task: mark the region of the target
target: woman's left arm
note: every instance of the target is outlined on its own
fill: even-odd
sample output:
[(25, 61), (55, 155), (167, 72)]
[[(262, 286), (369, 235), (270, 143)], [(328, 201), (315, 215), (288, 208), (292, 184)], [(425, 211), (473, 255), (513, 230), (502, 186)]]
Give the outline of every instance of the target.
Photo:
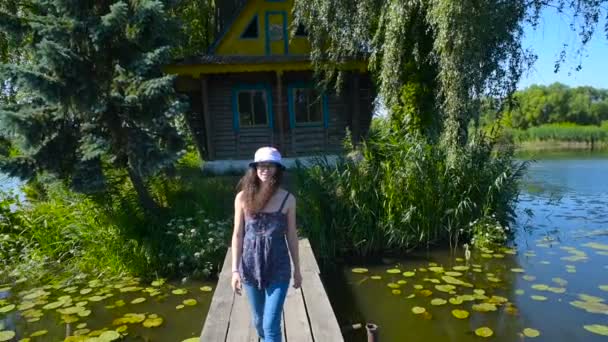
[(299, 245), (297, 233), (296, 222), (296, 201), (295, 196), (290, 196), (288, 203), (287, 218), (288, 216), (287, 238), (290, 252), (293, 263), (294, 271), (293, 269), (294, 285), (293, 283), (294, 288), (299, 288), (301, 285), (302, 279), (300, 267), (299, 256)]

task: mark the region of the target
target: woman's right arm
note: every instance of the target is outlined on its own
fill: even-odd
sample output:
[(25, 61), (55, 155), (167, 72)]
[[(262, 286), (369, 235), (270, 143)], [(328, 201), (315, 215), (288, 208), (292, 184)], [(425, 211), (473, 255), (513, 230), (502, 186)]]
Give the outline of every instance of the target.
[(234, 205), (234, 226), (231, 245), (232, 257), (232, 262), (231, 266), (232, 274), (232, 287), (235, 292), (240, 295), (241, 293), (241, 281), (239, 272), (239, 266), (242, 255), (244, 229), (243, 208), (241, 198), (243, 192), (239, 192), (235, 198)]

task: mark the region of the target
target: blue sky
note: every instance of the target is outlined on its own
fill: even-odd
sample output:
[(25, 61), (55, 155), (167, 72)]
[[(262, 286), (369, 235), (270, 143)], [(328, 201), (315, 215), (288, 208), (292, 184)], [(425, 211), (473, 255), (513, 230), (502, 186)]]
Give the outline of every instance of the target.
[[(570, 86), (590, 85), (594, 87), (608, 89), (608, 43), (604, 29), (605, 18), (600, 22), (599, 29), (589, 43), (582, 57), (576, 56), (576, 50), (580, 45), (578, 36), (569, 29), (569, 17), (557, 14), (554, 9), (544, 11), (536, 30), (526, 27), (523, 47), (532, 49), (537, 54), (538, 58), (532, 69), (524, 74), (518, 88), (524, 88), (532, 84), (540, 84), (547, 85), (557, 81)], [(569, 53), (565, 62), (558, 73), (554, 73), (554, 66), (564, 43), (568, 45), (565, 52)], [(582, 70), (576, 72), (575, 68), (582, 60)]]

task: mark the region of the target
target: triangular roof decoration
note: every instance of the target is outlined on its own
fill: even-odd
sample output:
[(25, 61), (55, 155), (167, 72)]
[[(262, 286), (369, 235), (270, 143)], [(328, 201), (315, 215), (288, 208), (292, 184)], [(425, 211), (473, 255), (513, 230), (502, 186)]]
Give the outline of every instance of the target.
[(231, 19), (227, 20), (226, 23), (220, 33), (212, 44), (209, 46), (208, 51), (209, 54), (214, 54), (216, 49), (219, 45), (219, 44), (230, 30), (232, 26), (238, 19), (245, 8), (249, 0), (242, 0), (238, 5)]
[(245, 39), (254, 38), (258, 38), (259, 36), (259, 25), (258, 14), (254, 15), (250, 22), (241, 34), (240, 37)]

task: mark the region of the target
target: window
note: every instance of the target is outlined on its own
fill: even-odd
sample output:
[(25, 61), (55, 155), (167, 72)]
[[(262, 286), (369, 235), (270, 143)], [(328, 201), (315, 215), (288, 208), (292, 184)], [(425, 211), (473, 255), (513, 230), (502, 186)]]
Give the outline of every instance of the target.
[(306, 37), (308, 36), (308, 32), (304, 25), (300, 23), (297, 27), (296, 29), (295, 36), (298, 37)]
[(295, 123), (320, 123), (323, 119), (323, 102), (317, 91), (312, 88), (307, 88), (302, 87), (298, 88), (292, 88), (292, 102), (293, 115), (295, 118)]
[(240, 126), (264, 126), (268, 125), (268, 111), (267, 113), (268, 103), (265, 90), (242, 90), (237, 92), (237, 110)]
[(258, 38), (258, 17), (259, 16), (255, 15), (247, 27), (243, 32), (241, 36), (241, 38), (248, 39), (253, 39)]

